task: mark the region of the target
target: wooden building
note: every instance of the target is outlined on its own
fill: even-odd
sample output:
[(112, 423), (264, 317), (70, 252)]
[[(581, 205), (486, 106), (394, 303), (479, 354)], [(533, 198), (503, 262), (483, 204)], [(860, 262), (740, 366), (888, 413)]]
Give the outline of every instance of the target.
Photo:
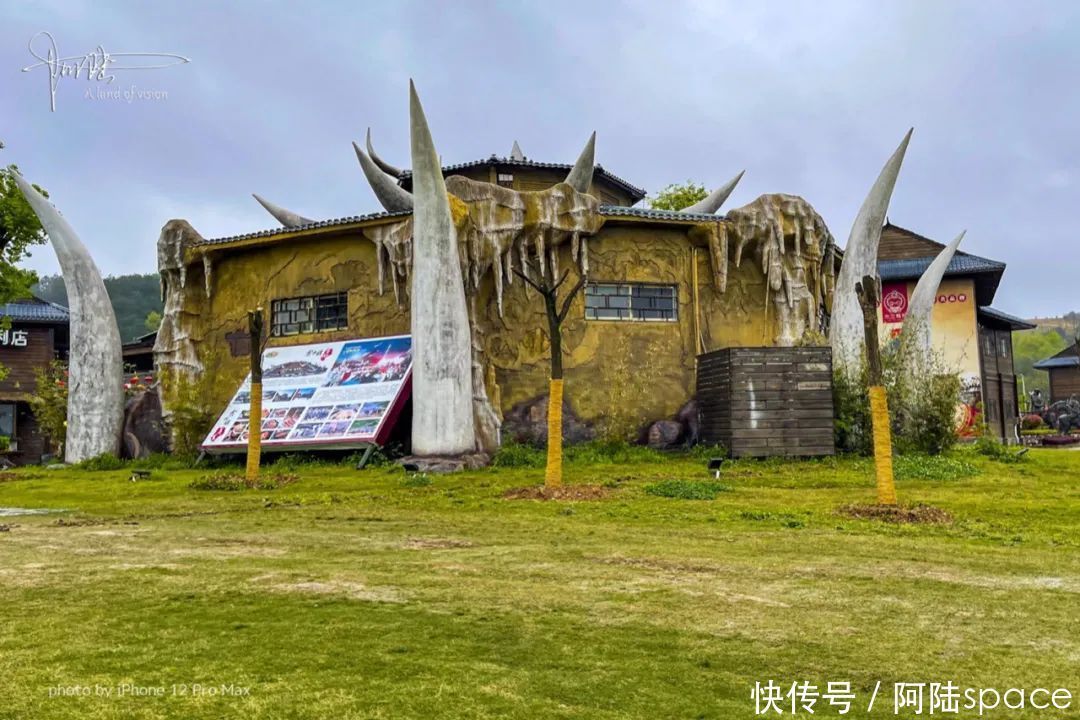
[(46, 440), (39, 431), (28, 401), (36, 389), (35, 370), (46, 368), (53, 360), (66, 360), (69, 346), (69, 313), (65, 307), (36, 298), (30, 298), (0, 305), (0, 315), (8, 320), (9, 326), (0, 330), (0, 363), (7, 371), (7, 375), (0, 383), (0, 435), (11, 438), (9, 447), (4, 456), (11, 462), (18, 465), (39, 463), (47, 450)]
[[(1014, 429), (1019, 410), (1012, 346), (1012, 331), (1034, 328), (1032, 324), (991, 307), (1006, 267), (1004, 263), (957, 250), (940, 285), (931, 319), (934, 348), (944, 364), (959, 373), (962, 385), (961, 411), (963, 418), (962, 434), (975, 435), (984, 421), (993, 433), (1005, 440), (1015, 439)], [(883, 229), (877, 262), (882, 283), (881, 329), (888, 340), (898, 337), (911, 295), (919, 278), (943, 248), (944, 244), (888, 222)]]
[(1070, 399), (1074, 396), (1080, 398), (1080, 348), (1073, 344), (1051, 357), (1040, 361), (1034, 364), (1034, 368), (1047, 371), (1049, 375), (1049, 403)]

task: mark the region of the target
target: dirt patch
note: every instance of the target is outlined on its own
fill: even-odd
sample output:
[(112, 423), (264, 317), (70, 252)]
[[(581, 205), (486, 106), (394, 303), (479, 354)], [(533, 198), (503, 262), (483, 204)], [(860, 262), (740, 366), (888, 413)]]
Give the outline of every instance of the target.
[(344, 581), (307, 581), (288, 584), (278, 584), (271, 586), (275, 590), (283, 592), (322, 595), (343, 595), (351, 599), (371, 602), (394, 603), (403, 603), (404, 599), (398, 590), (392, 587), (369, 587), (360, 583)]
[(0, 473), (0, 483), (13, 481), (21, 478), (18, 474), (11, 472), (4, 471)]
[(939, 508), (923, 504), (918, 504), (909, 506), (899, 505), (853, 505), (842, 506), (837, 513), (854, 519), (873, 520), (898, 524), (950, 524), (953, 520), (951, 514)]
[(139, 522), (127, 520), (114, 520), (99, 518), (59, 518), (52, 524), (58, 527), (88, 527), (112, 525), (139, 526)]
[(535, 486), (511, 489), (505, 492), (502, 497), (509, 500), (537, 500), (576, 501), (590, 501), (606, 499), (613, 493), (612, 489), (597, 485), (573, 485), (549, 488), (545, 486)]
[(406, 549), (423, 550), (446, 549), (468, 548), (474, 546), (470, 541), (447, 538), (411, 538), (401, 546)]
[(0, 532), (10, 532), (11, 528), (17, 527), (16, 525), (0, 524)]

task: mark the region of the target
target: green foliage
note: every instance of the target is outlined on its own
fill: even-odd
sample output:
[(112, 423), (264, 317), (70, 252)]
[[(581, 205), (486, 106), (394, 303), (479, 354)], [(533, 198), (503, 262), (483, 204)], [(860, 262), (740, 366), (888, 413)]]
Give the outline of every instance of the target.
[[(910, 361), (895, 347), (882, 350), (883, 382), (887, 392), (894, 449), (901, 453), (940, 454), (954, 447), (958, 439), (956, 414), (961, 390), (959, 377), (945, 368), (938, 358), (932, 359), (924, 380), (911, 386), (904, 380), (910, 375), (905, 364)], [(856, 378), (849, 378), (839, 371), (834, 373), (834, 435), (837, 447), (841, 452), (872, 455), (872, 427), (867, 389), (869, 385), (868, 371), (864, 364)]]
[(946, 455), (930, 455), (918, 453), (911, 453), (894, 458), (894, 471), (897, 480), (920, 480), (941, 481), (958, 480), (976, 475), (980, 472), (974, 465), (960, 458)]
[[(155, 313), (159, 321), (163, 305), (160, 295), (160, 281), (158, 273), (147, 273), (105, 277), (104, 283), (114, 309), (122, 340), (129, 341), (150, 332), (149, 324)], [(66, 287), (62, 276), (46, 276), (41, 278), (34, 290), (35, 294), (45, 300), (64, 305), (68, 304)]]
[[(15, 183), (13, 176), (18, 171), (15, 165), (0, 168), (0, 304), (30, 295), (30, 289), (38, 279), (34, 271), (16, 266), (27, 258), (32, 247), (44, 243), (46, 238), (39, 220)], [(48, 198), (48, 193), (36, 185), (34, 187)]]
[(427, 473), (419, 472), (412, 473), (409, 473), (401, 483), (403, 487), (412, 488), (426, 487), (431, 485), (433, 481)]
[(1025, 457), (1021, 450), (1007, 446), (988, 432), (984, 431), (974, 444), (974, 448), (977, 453), (996, 461), (1006, 463), (1021, 463)]
[(42, 434), (46, 437), (51, 450), (60, 455), (66, 439), (68, 391), (68, 374), (67, 365), (60, 361), (53, 361), (46, 368), (34, 368), (35, 382), (35, 392), (30, 397), (28, 401)]
[(1068, 346), (1069, 342), (1059, 331), (1048, 328), (1037, 328), (1037, 329), (1013, 332), (1013, 348), (1014, 364), (1017, 375), (1024, 377), (1024, 388), (1028, 393), (1036, 388), (1048, 393), (1049, 374), (1045, 371), (1033, 369), (1034, 363), (1055, 355)]
[(204, 360), (204, 370), (193, 378), (185, 373), (176, 373), (161, 377), (164, 399), (171, 412), (170, 425), (173, 452), (182, 455), (193, 455), (199, 453), (199, 447), (216, 420), (220, 399), (220, 388), (217, 379), (217, 371), (221, 357), (214, 351), (206, 353)]
[(112, 471), (125, 468), (127, 463), (112, 453), (103, 453), (103, 454), (84, 460), (74, 465), (79, 469), (89, 471)]
[(651, 495), (671, 498), (691, 500), (713, 500), (722, 492), (731, 491), (731, 486), (715, 481), (695, 481), (680, 479), (668, 479), (645, 485), (645, 492)]
[(162, 319), (162, 313), (156, 310), (152, 310), (147, 315), (144, 321), (144, 326), (147, 332), (156, 332), (160, 327)]
[(704, 185), (689, 180), (684, 183), (678, 183), (670, 184), (659, 192), (655, 197), (649, 198), (649, 204), (652, 209), (677, 211), (699, 202), (709, 194)]
[(540, 468), (545, 466), (546, 460), (546, 451), (532, 445), (519, 443), (511, 441), (503, 444), (496, 453), (492, 461), (492, 466), (505, 468), (520, 467)]
[(623, 440), (598, 440), (567, 447), (566, 456), (568, 462), (583, 465), (625, 464), (643, 462), (654, 462), (664, 457), (663, 453), (644, 446), (632, 444)]

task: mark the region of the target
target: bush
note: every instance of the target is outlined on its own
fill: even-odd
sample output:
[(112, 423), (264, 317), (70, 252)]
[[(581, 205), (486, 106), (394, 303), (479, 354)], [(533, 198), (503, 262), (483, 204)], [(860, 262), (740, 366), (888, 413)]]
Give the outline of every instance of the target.
[(1024, 455), (1017, 451), (1012, 449), (1005, 445), (995, 437), (984, 430), (983, 434), (977, 439), (974, 445), (975, 451), (984, 456), (997, 461), (1007, 463), (1018, 463), (1023, 461)]
[(532, 445), (519, 443), (511, 441), (504, 443), (496, 453), (492, 461), (493, 467), (523, 467), (540, 468), (546, 465), (546, 455), (545, 451)]
[(104, 453), (102, 454), (85, 460), (76, 464), (75, 467), (82, 470), (93, 471), (112, 471), (125, 468), (126, 463), (115, 455), (111, 453)]
[(47, 448), (58, 455), (62, 455), (66, 436), (68, 392), (68, 372), (66, 363), (54, 360), (45, 369), (35, 368), (35, 391), (28, 401), (41, 433), (47, 438)]
[[(883, 383), (887, 394), (894, 449), (902, 453), (912, 452), (933, 455), (941, 454), (954, 447), (958, 439), (957, 406), (960, 400), (960, 380), (956, 374), (947, 370), (939, 359), (933, 358), (926, 374), (927, 380), (911, 385), (906, 380), (910, 375), (907, 365), (910, 361), (893, 346), (882, 351)], [(853, 378), (838, 371), (834, 373), (834, 435), (837, 449), (843, 452), (865, 455), (872, 454), (872, 425), (868, 398), (869, 374), (865, 364)]]
[(722, 492), (731, 491), (731, 487), (722, 483), (711, 481), (694, 481), (679, 479), (668, 479), (645, 486), (645, 493), (656, 496), (690, 500), (713, 500)]
[(624, 440), (598, 440), (567, 447), (566, 456), (568, 462), (585, 465), (596, 464), (620, 464), (642, 462), (654, 462), (664, 456), (661, 452), (644, 446), (631, 444)]
[(1021, 430), (1035, 430), (1042, 429), (1045, 424), (1041, 416), (1033, 414), (1027, 414), (1022, 417), (1021, 424)]

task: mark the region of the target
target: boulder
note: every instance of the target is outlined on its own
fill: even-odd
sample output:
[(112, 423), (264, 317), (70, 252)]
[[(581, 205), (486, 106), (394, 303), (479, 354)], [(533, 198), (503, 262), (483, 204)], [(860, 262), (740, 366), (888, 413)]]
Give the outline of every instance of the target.
[[(547, 433), (548, 395), (544, 394), (517, 404), (505, 415), (502, 427), (503, 437), (520, 443), (536, 445), (546, 445)], [(563, 439), (565, 444), (573, 444), (586, 442), (595, 438), (595, 430), (588, 424), (580, 420), (573, 411), (568, 400), (564, 395), (562, 414), (563, 418)]]
[(683, 426), (680, 422), (673, 420), (660, 420), (653, 423), (647, 428), (645, 442), (652, 449), (665, 449), (673, 447), (679, 443), (683, 435)]
[(168, 450), (168, 442), (162, 412), (162, 406), (158, 385), (130, 396), (125, 405), (121, 450), (123, 458), (140, 458)]

